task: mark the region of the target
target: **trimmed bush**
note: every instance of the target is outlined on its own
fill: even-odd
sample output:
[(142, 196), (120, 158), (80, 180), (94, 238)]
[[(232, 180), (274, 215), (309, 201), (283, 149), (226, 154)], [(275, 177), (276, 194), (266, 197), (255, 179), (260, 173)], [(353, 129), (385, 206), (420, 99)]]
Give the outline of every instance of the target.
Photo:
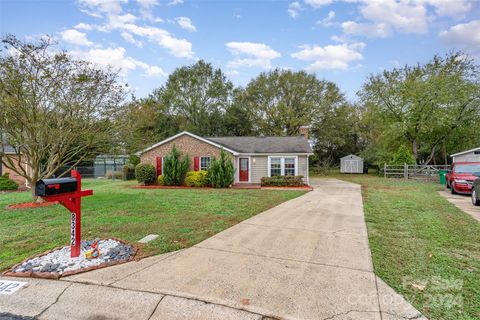
[(9, 178), (9, 174), (7, 173), (6, 173), (2, 176), (0, 176), (0, 191), (15, 190), (19, 189), (18, 188), (18, 184), (14, 181)]
[(170, 186), (182, 186), (189, 166), (189, 159), (187, 154), (181, 160), (181, 154), (179, 150), (173, 145), (171, 152), (164, 157), (163, 168), (163, 177), (165, 185)]
[(114, 179), (112, 178), (119, 179), (123, 179), (123, 173), (120, 171), (112, 171), (110, 170), (106, 172), (106, 178), (109, 179)]
[(185, 183), (186, 186), (193, 187), (204, 187), (208, 185), (208, 176), (207, 178), (208, 172), (203, 170), (201, 171), (191, 171), (186, 174)]
[(126, 180), (134, 180), (135, 178), (135, 165), (131, 163), (127, 163), (123, 168), (123, 179)]
[(223, 149), (221, 151), (220, 158), (218, 160), (214, 158), (212, 159), (210, 167), (208, 171), (208, 179), (211, 186), (215, 188), (228, 188), (233, 184), (234, 180), (234, 175), (235, 171), (231, 159), (227, 155)]
[(274, 176), (272, 177), (262, 177), (261, 180), (261, 185), (264, 186), (268, 186), (289, 187), (297, 187), (304, 186), (303, 177), (304, 176)]
[(164, 186), (165, 184), (163, 175), (159, 175), (157, 178), (158, 185), (160, 186)]
[(149, 185), (154, 183), (156, 179), (156, 171), (154, 166), (150, 164), (143, 163), (139, 163), (135, 168), (135, 176), (138, 182), (143, 184), (145, 185)]

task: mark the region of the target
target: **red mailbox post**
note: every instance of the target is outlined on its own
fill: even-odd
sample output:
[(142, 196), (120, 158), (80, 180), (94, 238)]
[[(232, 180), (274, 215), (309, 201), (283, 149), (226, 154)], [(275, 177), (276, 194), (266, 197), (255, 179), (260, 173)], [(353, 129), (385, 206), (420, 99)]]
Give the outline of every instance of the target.
[(93, 190), (81, 190), (81, 175), (76, 170), (72, 170), (71, 174), (71, 178), (47, 179), (37, 182), (36, 189), (36, 195), (41, 197), (48, 201), (57, 201), (60, 203), (71, 212), (70, 235), (71, 257), (77, 257), (80, 255), (81, 247), (81, 197), (93, 195)]

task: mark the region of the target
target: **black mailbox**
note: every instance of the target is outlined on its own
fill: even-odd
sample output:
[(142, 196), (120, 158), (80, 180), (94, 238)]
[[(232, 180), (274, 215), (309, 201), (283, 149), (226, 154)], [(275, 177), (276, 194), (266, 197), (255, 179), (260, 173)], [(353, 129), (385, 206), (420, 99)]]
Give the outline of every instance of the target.
[(42, 197), (55, 195), (69, 193), (77, 191), (77, 179), (70, 177), (68, 178), (44, 179), (37, 182), (36, 185), (35, 192), (36, 196)]

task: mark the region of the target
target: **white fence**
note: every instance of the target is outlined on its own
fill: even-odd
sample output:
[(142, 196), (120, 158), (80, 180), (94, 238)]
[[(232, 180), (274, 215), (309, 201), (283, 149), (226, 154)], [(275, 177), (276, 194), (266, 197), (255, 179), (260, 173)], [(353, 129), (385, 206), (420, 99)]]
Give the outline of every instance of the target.
[(447, 170), (451, 167), (448, 165), (410, 165), (406, 164), (402, 165), (389, 165), (385, 164), (383, 169), (385, 178), (402, 178), (407, 179), (430, 180), (434, 180), (439, 178), (439, 170)]

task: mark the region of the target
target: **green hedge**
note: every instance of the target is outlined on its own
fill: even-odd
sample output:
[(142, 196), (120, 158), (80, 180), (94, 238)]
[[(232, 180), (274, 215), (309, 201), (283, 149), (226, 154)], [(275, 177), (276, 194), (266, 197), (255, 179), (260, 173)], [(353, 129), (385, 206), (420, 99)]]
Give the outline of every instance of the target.
[(127, 163), (123, 168), (123, 179), (126, 180), (133, 180), (136, 178), (135, 173), (135, 165), (131, 163)]
[(217, 188), (229, 188), (234, 182), (234, 176), (235, 170), (231, 159), (225, 152), (222, 148), (219, 160), (213, 158), (207, 175), (209, 183), (212, 187)]
[(156, 179), (156, 171), (154, 166), (150, 164), (140, 163), (135, 168), (135, 175), (138, 182), (146, 185), (150, 185), (154, 183)]
[(0, 191), (17, 190), (18, 188), (18, 184), (14, 181), (9, 178), (9, 174), (7, 173), (6, 173), (2, 176), (0, 176)]
[(298, 187), (303, 186), (305, 185), (303, 181), (303, 176), (275, 176), (271, 177), (262, 177), (261, 180), (261, 185), (264, 186), (269, 186), (290, 187)]

